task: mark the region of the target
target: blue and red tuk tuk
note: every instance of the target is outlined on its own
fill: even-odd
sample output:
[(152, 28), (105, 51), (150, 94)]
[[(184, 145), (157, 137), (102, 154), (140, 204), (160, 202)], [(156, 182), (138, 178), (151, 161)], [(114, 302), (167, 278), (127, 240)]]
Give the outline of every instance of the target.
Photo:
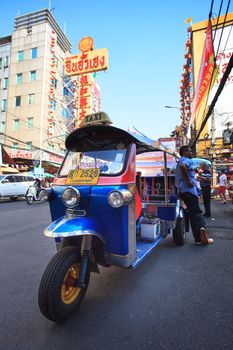
[[(142, 135), (135, 135), (119, 128), (111, 126), (106, 114), (102, 112), (87, 116), (82, 126), (71, 133), (66, 140), (67, 153), (56, 178), (50, 191), (49, 200), (52, 222), (45, 230), (45, 236), (55, 238), (58, 251), (49, 263), (43, 275), (39, 289), (39, 306), (43, 315), (54, 322), (62, 322), (72, 314), (82, 302), (89, 284), (90, 272), (98, 272), (98, 265), (107, 267), (114, 265), (130, 268), (136, 268), (143, 260), (167, 235), (172, 234), (174, 241), (177, 245), (184, 245), (187, 228), (185, 224), (185, 214), (175, 193), (173, 177), (166, 174), (167, 164), (167, 153), (176, 156), (173, 151), (164, 149), (159, 143), (153, 141)], [(147, 178), (137, 171), (136, 162), (136, 156), (146, 152), (162, 152), (164, 159), (164, 175)]]

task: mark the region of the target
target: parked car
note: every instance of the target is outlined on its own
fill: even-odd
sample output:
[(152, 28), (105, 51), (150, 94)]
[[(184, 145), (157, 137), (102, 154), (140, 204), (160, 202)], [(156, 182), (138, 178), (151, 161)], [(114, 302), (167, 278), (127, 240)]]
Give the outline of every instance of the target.
[(32, 176), (21, 175), (15, 174), (10, 174), (8, 175), (0, 175), (0, 198), (5, 197), (10, 197), (11, 200), (15, 200), (19, 197), (25, 196), (28, 189), (30, 185), (31, 185), (35, 182), (35, 178)]

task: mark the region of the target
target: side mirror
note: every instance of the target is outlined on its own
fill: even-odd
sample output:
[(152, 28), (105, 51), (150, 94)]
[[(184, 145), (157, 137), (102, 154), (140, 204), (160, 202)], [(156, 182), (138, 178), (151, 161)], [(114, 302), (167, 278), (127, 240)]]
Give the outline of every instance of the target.
[(5, 183), (10, 183), (9, 179), (6, 179), (2, 182)]

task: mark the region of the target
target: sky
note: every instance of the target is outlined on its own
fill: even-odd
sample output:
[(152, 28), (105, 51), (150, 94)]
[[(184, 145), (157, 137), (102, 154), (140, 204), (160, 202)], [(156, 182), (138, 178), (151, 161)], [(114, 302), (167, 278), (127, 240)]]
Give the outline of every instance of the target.
[[(171, 0), (158, 1), (154, 0), (90, 0), (86, 1), (74, 0), (65, 1), (59, 0), (13, 0), (1, 3), (0, 36), (11, 34), (14, 27), (14, 17), (51, 6), (52, 14), (62, 29), (66, 30), (66, 34), (72, 45), (72, 54), (78, 53), (78, 43), (82, 37), (91, 36), (94, 40), (94, 49), (107, 48), (109, 52), (109, 69), (104, 72), (98, 72), (96, 78), (101, 90), (101, 110), (107, 113), (115, 126), (125, 129), (133, 130), (133, 126), (152, 139), (169, 136), (170, 134), (180, 122), (180, 113), (178, 109), (165, 109), (165, 105), (179, 107), (180, 93), (179, 87), (182, 71), (182, 67), (185, 62), (185, 45), (187, 38), (187, 25), (184, 21), (192, 15), (193, 24), (207, 19), (210, 10), (211, 0), (197, 0), (193, 1)], [(213, 14), (217, 16), (221, 0), (214, 1)], [(222, 14), (224, 14), (228, 1), (224, 0)], [(233, 12), (232, 3), (228, 12)]]

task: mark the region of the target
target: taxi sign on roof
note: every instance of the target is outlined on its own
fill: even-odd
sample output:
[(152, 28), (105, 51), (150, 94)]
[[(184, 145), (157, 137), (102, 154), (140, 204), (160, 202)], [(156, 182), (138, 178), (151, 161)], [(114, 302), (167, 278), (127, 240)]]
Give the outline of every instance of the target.
[(79, 127), (83, 127), (91, 125), (104, 124), (112, 124), (111, 120), (105, 112), (100, 112), (96, 113), (90, 114), (84, 117)]

